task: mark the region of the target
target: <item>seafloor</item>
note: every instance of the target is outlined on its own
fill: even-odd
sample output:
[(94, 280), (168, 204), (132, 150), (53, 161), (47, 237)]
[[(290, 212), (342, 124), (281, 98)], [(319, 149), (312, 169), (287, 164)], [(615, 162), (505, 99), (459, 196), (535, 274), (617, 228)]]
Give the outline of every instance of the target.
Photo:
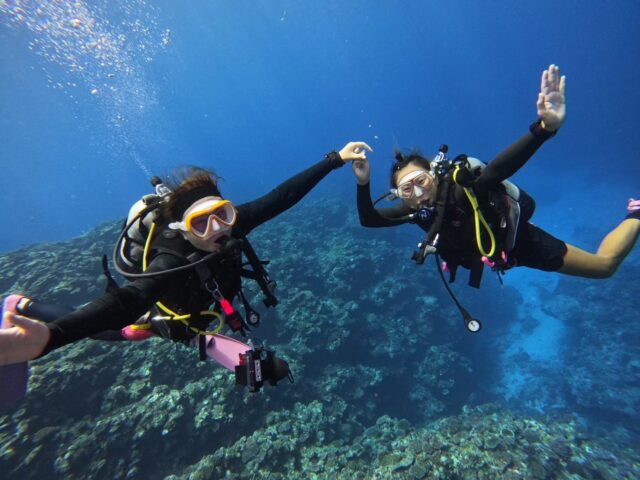
[[(638, 254), (612, 280), (603, 282), (561, 282), (543, 295), (547, 303), (536, 307), (562, 321), (566, 333), (555, 358), (542, 361), (521, 352), (507, 357), (504, 350), (537, 327), (537, 317), (520, 308), (524, 300), (515, 288), (506, 286), (498, 297), (470, 308), (499, 311), (478, 337), (468, 334), (430, 265), (418, 269), (408, 258), (419, 233), (411, 229), (397, 231), (365, 230), (338, 201), (307, 202), (255, 231), (250, 239), (260, 255), (271, 260), (269, 271), (279, 284), (280, 306), (266, 315), (257, 335), (290, 362), (297, 381), (251, 394), (234, 385), (232, 374), (209, 362), (201, 363), (195, 350), (158, 339), (134, 344), (82, 341), (32, 363), (29, 395), (19, 406), (0, 414), (0, 478), (25, 479), (60, 478), (150, 479), (267, 478), (545, 479), (550, 478), (623, 479), (640, 478), (637, 408), (640, 403), (640, 331), (637, 327)], [(108, 223), (67, 242), (41, 244), (0, 256), (0, 293), (22, 292), (48, 302), (77, 306), (101, 294), (105, 285), (99, 258), (111, 250), (121, 222)], [(504, 382), (514, 370), (522, 382), (515, 391)], [(512, 322), (522, 322), (516, 333)], [(260, 303), (257, 289), (253, 305)]]

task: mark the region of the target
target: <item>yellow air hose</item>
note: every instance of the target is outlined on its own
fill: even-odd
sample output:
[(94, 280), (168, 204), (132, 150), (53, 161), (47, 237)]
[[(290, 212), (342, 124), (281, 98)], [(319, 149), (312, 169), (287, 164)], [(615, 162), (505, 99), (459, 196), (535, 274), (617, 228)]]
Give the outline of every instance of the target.
[[(168, 315), (167, 320), (176, 320), (181, 322), (193, 333), (205, 335), (213, 335), (219, 333), (222, 329), (224, 325), (224, 319), (220, 313), (209, 310), (200, 312), (200, 315), (205, 316), (214, 316), (218, 321), (218, 325), (213, 331), (204, 331), (191, 326), (188, 321), (191, 317), (191, 314), (181, 315), (167, 307), (159, 301), (155, 303), (159, 309)], [(147, 271), (147, 258), (148, 252), (156, 225), (153, 221), (146, 241), (143, 254), (143, 272)]]
[[(477, 199), (472, 191), (468, 188), (463, 186), (463, 189), (474, 211), (475, 229), (477, 246), (482, 255), (490, 258), (495, 254), (496, 246), (495, 237), (489, 225), (481, 211), (480, 211)], [(480, 223), (488, 234), (490, 239), (491, 245), (489, 252), (486, 252), (482, 244)], [(457, 165), (453, 175), (454, 182), (457, 183), (457, 175), (460, 170), (460, 166)]]

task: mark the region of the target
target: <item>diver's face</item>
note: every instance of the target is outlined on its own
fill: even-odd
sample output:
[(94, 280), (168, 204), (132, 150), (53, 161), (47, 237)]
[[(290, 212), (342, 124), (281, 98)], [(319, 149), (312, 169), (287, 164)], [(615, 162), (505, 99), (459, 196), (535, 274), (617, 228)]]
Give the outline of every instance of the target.
[(184, 212), (182, 222), (189, 227), (182, 233), (184, 238), (197, 248), (201, 250), (213, 253), (219, 251), (222, 247), (220, 240), (230, 235), (233, 226), (236, 220), (236, 213), (235, 209), (231, 203), (217, 196), (209, 196), (197, 201)]
[(435, 203), (437, 192), (438, 181), (433, 172), (425, 170), (423, 166), (413, 163), (411, 163), (394, 173), (399, 197), (405, 205), (413, 209), (418, 209), (424, 206), (431, 206)]

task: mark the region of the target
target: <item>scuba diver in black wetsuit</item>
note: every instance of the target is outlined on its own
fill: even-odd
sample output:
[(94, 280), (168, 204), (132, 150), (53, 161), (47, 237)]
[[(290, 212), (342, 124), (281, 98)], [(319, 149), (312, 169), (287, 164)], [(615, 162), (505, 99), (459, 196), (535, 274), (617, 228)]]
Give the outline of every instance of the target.
[[(130, 282), (118, 288), (106, 268), (106, 258), (103, 263), (109, 282), (106, 294), (75, 311), (69, 312), (15, 295), (6, 298), (4, 305), (3, 327), (0, 331), (0, 364), (9, 366), (40, 357), (55, 349), (87, 337), (109, 340), (139, 340), (155, 335), (199, 345), (201, 357), (208, 356), (235, 372), (238, 383), (246, 384), (255, 391), (267, 380), (273, 384), (290, 374), (287, 363), (267, 351), (218, 334), (219, 329), (206, 331), (212, 320), (218, 320), (220, 328), (223, 322), (243, 334), (246, 329), (257, 326), (259, 318), (242, 293), (242, 276), (256, 280), (264, 293), (266, 306), (275, 306), (274, 283), (269, 277), (246, 237), (252, 230), (292, 207), (329, 173), (349, 161), (366, 160), (365, 150), (371, 150), (364, 142), (350, 142), (339, 152), (331, 152), (321, 161), (286, 181), (261, 198), (236, 206), (221, 196), (215, 175), (205, 170), (196, 168), (185, 170), (177, 181), (162, 183), (155, 181), (157, 195), (149, 195), (133, 207), (114, 252), (115, 266)], [(239, 297), (247, 315), (245, 321), (232, 305), (234, 297)], [(248, 259), (243, 264), (242, 253)]]
[[(542, 73), (541, 89), (537, 102), (538, 121), (530, 127), (530, 131), (486, 165), (479, 161), (462, 155), (452, 161), (446, 158), (447, 147), (443, 145), (436, 159), (429, 161), (416, 153), (405, 157), (398, 152), (391, 173), (391, 199), (399, 198), (403, 202), (395, 208), (377, 209), (371, 199), (369, 183), (370, 172), (367, 160), (353, 162), (353, 167), (357, 180), (357, 204), (361, 225), (368, 227), (385, 227), (414, 222), (428, 233), (412, 259), (421, 264), (429, 254), (435, 254), (441, 277), (445, 280), (437, 256), (443, 257), (445, 270), (450, 271), (450, 282), (455, 279), (456, 269), (461, 266), (470, 270), (470, 286), (479, 287), (483, 266), (489, 266), (500, 274), (510, 267), (521, 266), (590, 278), (609, 278), (634, 246), (640, 232), (640, 201), (631, 199), (628, 205), (629, 212), (625, 220), (604, 238), (595, 254), (589, 253), (555, 238), (529, 221), (535, 207), (533, 199), (506, 179), (520, 169), (542, 144), (556, 133), (565, 119), (565, 78), (560, 76), (558, 67), (552, 65)], [(461, 312), (470, 331), (480, 330), (480, 323), (463, 309), (444, 281), (446, 287)]]

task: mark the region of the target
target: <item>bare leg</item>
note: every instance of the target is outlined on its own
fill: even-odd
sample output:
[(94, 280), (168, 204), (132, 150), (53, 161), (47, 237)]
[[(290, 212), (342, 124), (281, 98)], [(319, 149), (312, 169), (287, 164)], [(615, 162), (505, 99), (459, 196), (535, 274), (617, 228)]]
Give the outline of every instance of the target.
[(609, 278), (614, 274), (620, 264), (632, 249), (640, 233), (640, 220), (633, 218), (627, 218), (604, 238), (595, 254), (590, 253), (571, 245), (567, 244), (568, 249), (564, 259), (564, 264), (558, 271), (564, 274), (596, 279)]

